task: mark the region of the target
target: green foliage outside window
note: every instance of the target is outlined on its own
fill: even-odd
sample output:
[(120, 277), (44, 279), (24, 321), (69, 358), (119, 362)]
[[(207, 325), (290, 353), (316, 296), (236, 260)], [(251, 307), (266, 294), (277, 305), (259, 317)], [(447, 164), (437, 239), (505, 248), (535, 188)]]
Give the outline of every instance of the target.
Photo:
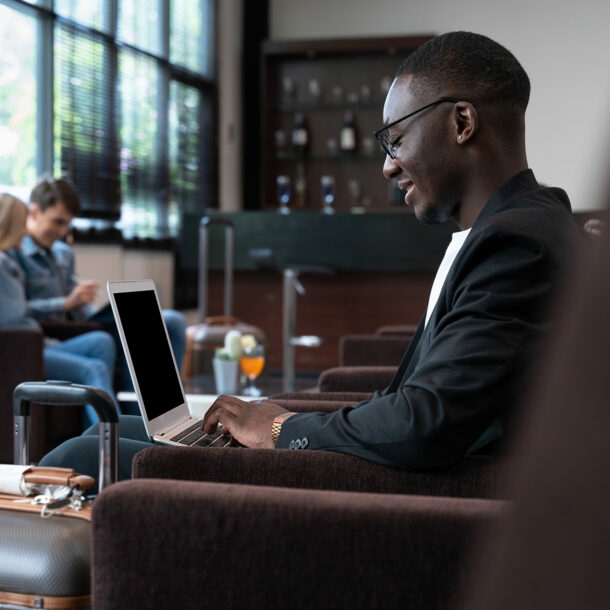
[[(31, 187), (40, 173), (67, 174), (75, 183), (83, 204), (83, 217), (111, 222), (119, 220), (130, 233), (141, 236), (155, 236), (175, 232), (180, 211), (202, 213), (214, 200), (215, 101), (213, 19), (215, 0), (116, 0), (116, 23), (110, 23), (110, 1), (55, 0), (51, 13), (34, 4), (28, 8), (7, 0), (0, 0), (0, 35), (4, 41), (0, 61), (0, 135), (4, 144), (0, 153), (0, 184)], [(53, 51), (52, 78), (41, 78), (41, 57)], [(49, 141), (49, 167), (42, 167), (36, 150)], [(51, 90), (39, 91), (42, 83), (52, 83)], [(51, 122), (39, 120), (52, 115)]]

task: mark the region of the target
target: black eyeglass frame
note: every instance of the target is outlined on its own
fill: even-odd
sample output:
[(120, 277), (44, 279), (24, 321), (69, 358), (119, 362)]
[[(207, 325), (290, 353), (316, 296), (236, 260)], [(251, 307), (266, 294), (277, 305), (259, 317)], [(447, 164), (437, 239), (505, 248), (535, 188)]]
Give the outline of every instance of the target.
[(377, 130), (373, 131), (373, 135), (377, 140), (382, 148), (390, 158), (394, 160), (396, 158), (395, 154), (392, 150), (395, 144), (391, 144), (387, 139), (383, 138), (382, 134), (399, 123), (429, 108), (442, 103), (456, 103), (461, 101), (465, 101), (476, 107), (476, 104), (458, 98), (448, 97), (442, 97), (392, 122)]

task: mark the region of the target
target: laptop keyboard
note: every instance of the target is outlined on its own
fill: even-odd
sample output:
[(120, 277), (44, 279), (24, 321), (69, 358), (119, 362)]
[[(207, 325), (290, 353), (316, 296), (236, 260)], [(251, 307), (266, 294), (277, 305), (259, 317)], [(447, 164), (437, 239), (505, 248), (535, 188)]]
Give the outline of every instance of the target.
[(211, 434), (206, 434), (201, 428), (201, 421), (199, 421), (171, 438), (172, 441), (177, 442), (183, 445), (191, 446), (214, 447), (241, 446), (238, 442), (234, 440), (232, 436), (228, 434), (222, 434), (222, 426), (218, 426), (217, 430)]

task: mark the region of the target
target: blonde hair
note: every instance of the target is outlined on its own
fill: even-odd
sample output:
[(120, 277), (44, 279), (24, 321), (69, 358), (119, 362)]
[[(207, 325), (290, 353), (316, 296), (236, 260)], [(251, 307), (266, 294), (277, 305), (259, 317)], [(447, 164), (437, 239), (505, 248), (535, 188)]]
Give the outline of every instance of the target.
[(5, 250), (14, 247), (20, 243), (28, 213), (27, 206), (22, 200), (7, 193), (2, 193), (0, 196), (0, 250)]

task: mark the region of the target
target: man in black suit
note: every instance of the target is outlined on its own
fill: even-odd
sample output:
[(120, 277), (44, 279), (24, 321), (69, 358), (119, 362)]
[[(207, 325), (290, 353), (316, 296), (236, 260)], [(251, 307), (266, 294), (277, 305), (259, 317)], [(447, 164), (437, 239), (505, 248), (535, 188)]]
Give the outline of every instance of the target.
[(408, 57), (398, 70), (384, 105), (384, 127), (375, 133), (386, 154), (383, 172), (387, 179), (396, 179), (406, 203), (423, 223), (455, 222), (458, 228), (436, 275), (427, 312), (390, 386), (368, 400), (332, 413), (290, 413), (267, 399), (254, 407), (233, 397), (220, 396), (205, 416), (204, 429), (210, 433), (220, 422), (239, 442), (250, 447), (330, 450), (358, 456), (381, 464), (404, 469), (444, 468), (470, 453), (495, 451), (504, 438), (540, 341), (549, 324), (548, 308), (578, 234), (567, 195), (559, 189), (540, 186), (528, 166), (525, 147), (525, 114), (530, 92), (529, 78), (515, 57), (505, 48), (486, 37), (466, 32), (453, 32), (431, 39)]
[[(453, 221), (458, 225), (433, 283), (428, 308), (390, 386), (366, 401), (329, 413), (291, 413), (268, 399), (254, 405), (229, 396), (220, 396), (206, 414), (202, 428), (211, 433), (219, 424), (247, 447), (337, 451), (400, 469), (422, 470), (446, 467), (475, 452), (491, 453), (500, 450), (540, 342), (549, 327), (549, 307), (579, 235), (566, 194), (560, 189), (540, 186), (526, 163), (524, 117), (530, 90), (528, 75), (510, 52), (485, 36), (464, 32), (454, 32), (434, 38), (412, 53), (399, 68), (384, 105), (384, 125), (375, 135), (385, 151), (384, 176), (396, 180), (417, 217), (426, 224)], [(95, 477), (97, 465), (97, 437), (88, 434), (68, 440), (42, 459), (40, 465), (69, 466)], [(121, 416), (119, 478), (129, 478), (133, 455), (150, 444), (139, 417)]]

